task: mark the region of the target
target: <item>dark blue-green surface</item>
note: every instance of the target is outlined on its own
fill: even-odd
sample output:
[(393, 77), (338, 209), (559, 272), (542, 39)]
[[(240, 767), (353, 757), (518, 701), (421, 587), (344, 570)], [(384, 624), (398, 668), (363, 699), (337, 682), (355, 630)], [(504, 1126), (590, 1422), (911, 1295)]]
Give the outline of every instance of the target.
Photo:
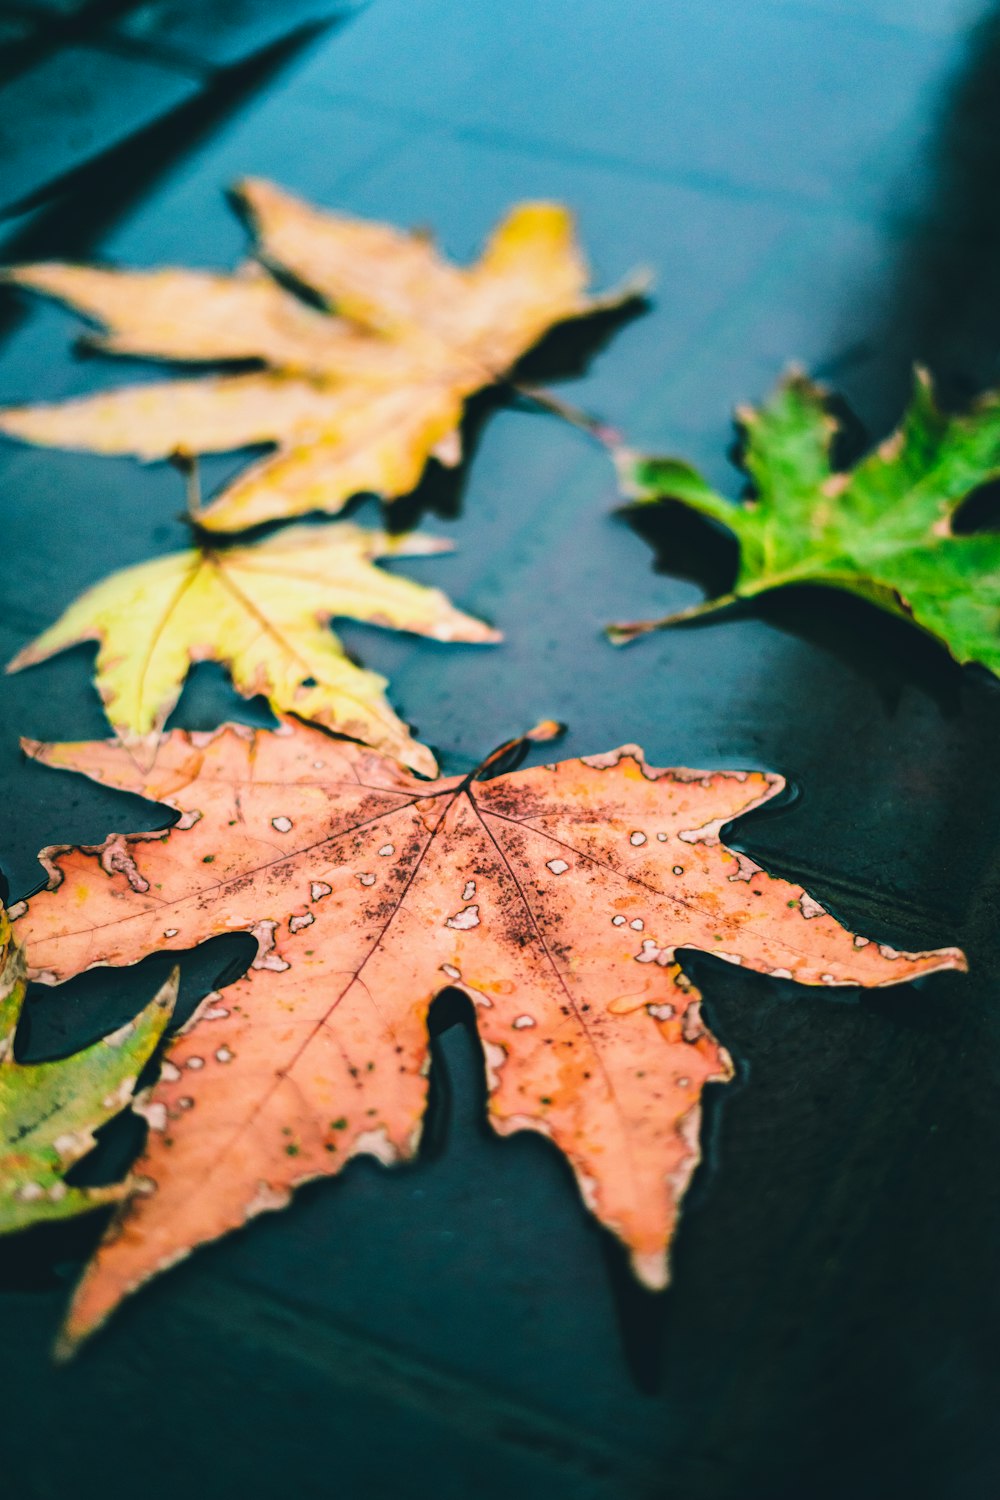
[[(857, 929), (904, 947), (963, 943), (973, 972), (869, 996), (816, 994), (695, 959), (712, 1026), (735, 1055), (739, 1082), (711, 1098), (705, 1157), (676, 1246), (674, 1288), (656, 1299), (630, 1285), (617, 1252), (587, 1220), (565, 1167), (541, 1140), (486, 1136), (475, 1048), (460, 1013), (438, 1011), (435, 1113), (425, 1160), (396, 1174), (365, 1163), (165, 1277), (131, 1303), (71, 1369), (52, 1370), (46, 1352), (94, 1225), (5, 1245), (0, 1256), (0, 1477), (17, 1499), (205, 1496), (521, 1500), (990, 1500), (1000, 1484), (996, 1441), (1000, 1021), (996, 929), (1000, 686), (860, 605), (805, 591), (735, 618), (613, 650), (600, 637), (605, 621), (677, 609), (699, 596), (685, 568), (726, 569), (726, 554), (669, 514), (638, 532), (619, 516), (607, 458), (555, 419), (507, 407), (488, 415), (459, 497), (431, 492), (425, 525), (456, 540), (457, 555), (404, 566), (503, 626), (507, 643), (491, 652), (441, 647), (345, 625), (349, 646), (392, 679), (394, 700), (455, 771), (542, 716), (567, 720), (566, 755), (639, 740), (653, 762), (780, 769), (799, 795), (733, 835), (768, 867), (799, 878)], [(245, 243), (220, 191), (235, 176), (261, 173), (334, 208), (435, 228), (447, 252), (468, 258), (511, 200), (544, 194), (574, 205), (601, 284), (648, 263), (658, 275), (654, 308), (620, 329), (564, 393), (647, 444), (680, 451), (732, 494), (730, 408), (762, 396), (791, 357), (828, 379), (854, 407), (853, 444), (885, 435), (905, 400), (912, 358), (928, 361), (954, 401), (997, 380), (1000, 343), (1000, 20), (961, 0), (637, 0), (620, 7), (593, 0), (380, 0), (221, 108), (126, 152), (10, 227), (0, 253), (230, 266)], [(178, 478), (170, 469), (3, 445), (0, 652), (9, 656), (88, 584), (114, 568), (184, 545)], [(83, 649), (0, 685), (1, 865), (14, 898), (36, 887), (38, 847), (156, 824), (156, 809), (21, 762), (16, 736), (83, 737), (106, 732)], [(72, 355), (73, 318), (11, 297), (1, 310), (0, 401), (63, 396), (149, 375), (146, 367)], [(138, 1008), (166, 967), (156, 958), (125, 974), (95, 973), (31, 1005), (31, 1056), (69, 1050)], [(196, 672), (173, 722), (202, 728), (249, 711), (207, 667)], [(214, 943), (187, 964), (185, 1008), (242, 952)], [(125, 1159), (128, 1131), (107, 1143), (106, 1165)]]

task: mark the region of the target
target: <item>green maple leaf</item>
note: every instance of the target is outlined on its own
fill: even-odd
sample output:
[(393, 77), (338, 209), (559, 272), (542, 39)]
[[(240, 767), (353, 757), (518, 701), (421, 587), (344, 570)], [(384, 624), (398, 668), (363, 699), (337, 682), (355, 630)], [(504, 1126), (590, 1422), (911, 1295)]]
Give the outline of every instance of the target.
[(67, 1170), (95, 1146), (94, 1132), (131, 1102), (137, 1077), (155, 1048), (172, 1013), (177, 991), (177, 970), (136, 1019), (82, 1051), (65, 1059), (37, 1064), (21, 1064), (14, 1058), (14, 1039), (27, 988), (22, 952), (11, 939), (9, 920), (0, 907), (0, 1204), (0, 1235), (22, 1229), (34, 1223), (72, 1217), (123, 1197), (125, 1184), (96, 1187), (69, 1186), (63, 1179)]
[(753, 497), (736, 504), (716, 493), (696, 471), (682, 461), (621, 451), (617, 457), (623, 491), (632, 501), (677, 501), (731, 531), (739, 542), (740, 564), (732, 591), (663, 619), (612, 625), (607, 634), (620, 645), (643, 633), (715, 612), (768, 591), (792, 584), (816, 584), (845, 589), (909, 620), (940, 641), (958, 662), (979, 662), (1000, 676), (1000, 533), (953, 534), (955, 513), (974, 490), (1000, 475), (1000, 394), (985, 395), (966, 415), (945, 414), (936, 406), (929, 377), (918, 369), (911, 401), (896, 432), (846, 473), (831, 463), (831, 443), (837, 428), (824, 391), (797, 372), (789, 373), (761, 409), (741, 409), (737, 415), (745, 434), (744, 466), (753, 481)]

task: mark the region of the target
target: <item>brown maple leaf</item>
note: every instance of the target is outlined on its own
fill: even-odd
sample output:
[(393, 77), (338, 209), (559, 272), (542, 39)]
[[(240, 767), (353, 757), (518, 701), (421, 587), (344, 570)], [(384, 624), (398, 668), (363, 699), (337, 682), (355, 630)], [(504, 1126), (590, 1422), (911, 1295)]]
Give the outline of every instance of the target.
[[(174, 268), (135, 273), (88, 266), (41, 264), (11, 268), (5, 278), (58, 298), (106, 326), (107, 335), (93, 341), (108, 352), (191, 362), (258, 360), (264, 370), (135, 387), (52, 405), (12, 408), (0, 414), (0, 430), (31, 442), (148, 459), (231, 450), (264, 442), (277, 451), (247, 469), (197, 516), (203, 527), (226, 532), (319, 509), (336, 514), (356, 492), (371, 492), (390, 500), (414, 490), (431, 456), (450, 467), (461, 461), (460, 423), (465, 402), (475, 391), (498, 382), (552, 325), (634, 300), (645, 283), (635, 278), (623, 289), (600, 298), (587, 294), (588, 273), (566, 208), (548, 203), (521, 203), (498, 227), (477, 264), (463, 269), (443, 260), (426, 237), (320, 210), (263, 181), (248, 180), (237, 190), (257, 232), (257, 254), (269, 267), (309, 288), (330, 311), (309, 307), (257, 265), (229, 277)], [(531, 398), (565, 412), (561, 404), (536, 392)]]
[(128, 965), (161, 948), (187, 949), (215, 934), (243, 930), (257, 937), (258, 955), (243, 979), (206, 999), (171, 1047), (146, 1112), (152, 1131), (134, 1177), (135, 1193), (87, 1271), (68, 1318), (69, 1345), (99, 1325), (123, 1296), (196, 1246), (287, 1202), (292, 1189), (364, 1152), (390, 1163), (416, 1152), (427, 1093), (427, 1010), (437, 991), (454, 984), (473, 1000), (484, 1051), (491, 1123), (502, 1134), (528, 1128), (544, 1133), (567, 1155), (589, 1208), (628, 1246), (636, 1274), (652, 1288), (663, 1285), (678, 1206), (699, 1157), (699, 1105), (703, 1084), (731, 1076), (729, 1057), (701, 1021), (699, 997), (676, 956), (687, 947), (806, 984), (878, 986), (965, 964), (955, 948), (909, 955), (849, 934), (799, 887), (769, 875), (719, 842), (722, 824), (774, 796), (783, 784), (774, 774), (654, 770), (636, 747), (494, 777), (523, 741), (502, 748), (472, 776), (421, 783), (386, 758), (291, 722), (274, 732), (228, 726), (212, 734), (167, 733), (148, 773), (116, 742), (26, 747), (37, 760), (164, 803), (182, 815), (169, 832), (111, 837), (97, 848), (45, 850), (50, 888), (33, 899), (17, 926), (36, 978), (53, 984), (94, 965)]

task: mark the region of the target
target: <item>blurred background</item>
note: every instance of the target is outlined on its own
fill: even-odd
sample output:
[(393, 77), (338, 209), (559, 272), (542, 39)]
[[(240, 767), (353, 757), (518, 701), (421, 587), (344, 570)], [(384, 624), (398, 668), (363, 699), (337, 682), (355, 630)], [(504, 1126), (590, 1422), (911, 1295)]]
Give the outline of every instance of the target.
[[(617, 654), (601, 637), (605, 622), (677, 610), (726, 579), (733, 556), (702, 526), (675, 514), (622, 515), (606, 455), (566, 425), (493, 395), (469, 415), (470, 460), (456, 481), (433, 473), (405, 513), (456, 543), (455, 557), (405, 565), (504, 629), (507, 642), (489, 655), (344, 625), (347, 645), (392, 680), (392, 700), (456, 772), (543, 716), (567, 721), (566, 756), (638, 740), (655, 764), (770, 767), (788, 776), (793, 794), (727, 836), (774, 872), (800, 879), (853, 928), (905, 948), (962, 943), (973, 969), (896, 992), (815, 995), (702, 958), (690, 962), (713, 1028), (735, 1056), (737, 1083), (710, 1094), (705, 1155), (675, 1248), (673, 1288), (656, 1298), (631, 1284), (617, 1248), (588, 1220), (562, 1163), (541, 1139), (493, 1140), (484, 1126), (480, 1059), (467, 1012), (446, 998), (436, 1003), (432, 1119), (422, 1160), (392, 1174), (367, 1161), (164, 1277), (129, 1305), (71, 1368), (53, 1370), (47, 1355), (69, 1288), (101, 1225), (32, 1233), (0, 1250), (0, 1473), (17, 1499), (182, 1495), (554, 1500), (983, 1500), (997, 1493), (1000, 1022), (997, 933), (1000, 689), (985, 673), (959, 670), (919, 634), (853, 601), (797, 590), (730, 619), (654, 637)], [(467, 261), (511, 201), (548, 196), (572, 205), (600, 287), (649, 265), (656, 285), (645, 313), (547, 346), (536, 366), (557, 391), (623, 430), (633, 444), (681, 454), (735, 498), (732, 408), (761, 398), (793, 359), (836, 391), (845, 463), (893, 429), (918, 359), (956, 407), (1000, 379), (1000, 11), (980, 0), (558, 0), (372, 0), (364, 6), (305, 0), (0, 1), (0, 261), (47, 258), (232, 267), (247, 240), (223, 193), (237, 176), (262, 174), (328, 207), (433, 230), (446, 254)], [(0, 649), (7, 658), (106, 572), (185, 545), (180, 479), (169, 467), (1, 445)], [(108, 733), (83, 648), (0, 684), (0, 862), (12, 901), (39, 886), (38, 848), (162, 825), (160, 809), (23, 763), (16, 737), (81, 738)], [(8, 291), (0, 303), (0, 402), (53, 399), (156, 376), (152, 367), (75, 351), (76, 318)], [(32, 996), (25, 1056), (66, 1053), (133, 1013), (167, 969), (158, 955), (130, 972), (97, 974)], [(196, 668), (171, 723), (191, 727), (268, 718), (209, 666)], [(248, 964), (247, 943), (218, 941), (186, 958), (182, 1010)], [(117, 1171), (137, 1145), (127, 1126), (106, 1140), (101, 1162)], [(968, 507), (968, 525), (996, 524), (996, 495), (987, 488)], [(246, 460), (206, 461), (208, 490)]]

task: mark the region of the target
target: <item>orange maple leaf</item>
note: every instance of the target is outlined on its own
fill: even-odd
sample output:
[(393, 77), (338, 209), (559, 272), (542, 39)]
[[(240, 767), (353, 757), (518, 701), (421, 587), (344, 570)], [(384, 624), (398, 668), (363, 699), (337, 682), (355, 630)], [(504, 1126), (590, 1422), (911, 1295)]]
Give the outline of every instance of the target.
[(568, 1156), (588, 1206), (628, 1247), (636, 1274), (650, 1287), (664, 1286), (679, 1204), (698, 1160), (702, 1085), (731, 1077), (730, 1059), (700, 1018), (700, 997), (675, 956), (688, 947), (810, 985), (885, 985), (965, 964), (956, 948), (909, 955), (851, 935), (805, 893), (720, 844), (722, 824), (774, 796), (784, 784), (775, 774), (653, 769), (637, 748), (495, 776), (523, 740), (501, 749), (472, 776), (421, 783), (390, 760), (297, 723), (272, 732), (227, 726), (209, 735), (175, 731), (162, 737), (152, 769), (141, 770), (117, 741), (26, 747), (37, 760), (164, 803), (182, 815), (168, 832), (110, 837), (99, 847), (44, 851), (51, 881), (16, 924), (36, 978), (54, 984), (94, 965), (128, 965), (161, 948), (187, 949), (215, 934), (243, 929), (257, 937), (258, 955), (242, 980), (207, 998), (170, 1048), (145, 1113), (152, 1129), (133, 1178), (135, 1192), (85, 1274), (67, 1320), (67, 1348), (98, 1326), (123, 1296), (194, 1248), (287, 1201), (293, 1188), (366, 1152), (388, 1163), (415, 1154), (427, 1092), (427, 1010), (436, 993), (453, 984), (472, 998), (484, 1051), (491, 1123), (502, 1134), (528, 1128), (544, 1133)]

